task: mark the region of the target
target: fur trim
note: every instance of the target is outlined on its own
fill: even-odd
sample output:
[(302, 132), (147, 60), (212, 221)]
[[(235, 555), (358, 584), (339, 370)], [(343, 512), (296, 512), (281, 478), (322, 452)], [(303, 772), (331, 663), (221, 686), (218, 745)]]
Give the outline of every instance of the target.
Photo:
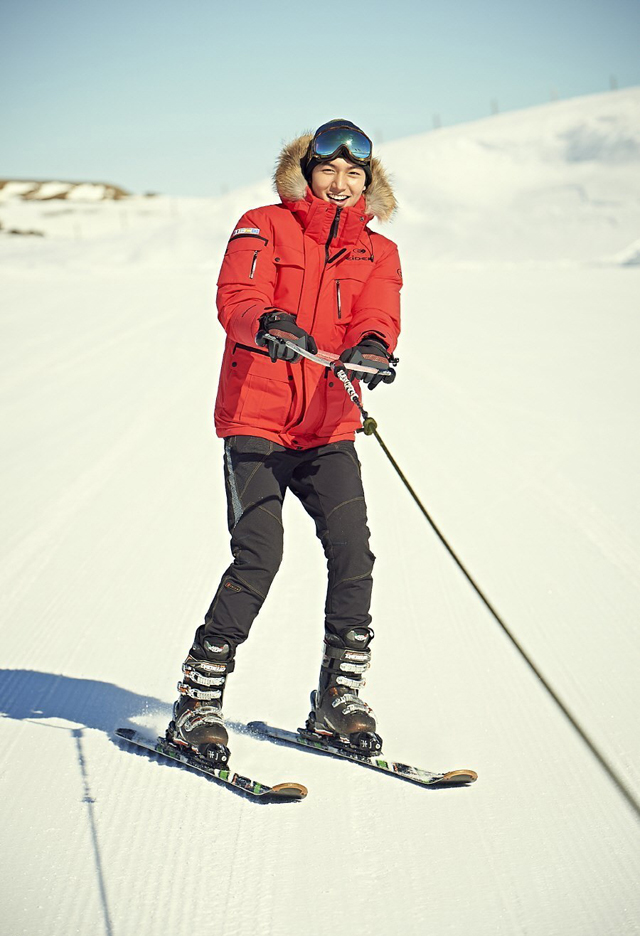
[[(274, 188), (282, 199), (288, 201), (298, 201), (305, 197), (307, 183), (302, 173), (300, 162), (306, 151), (314, 134), (306, 133), (284, 146), (279, 157), (273, 177)], [(367, 213), (384, 222), (390, 220), (397, 208), (397, 202), (388, 176), (379, 159), (373, 157), (371, 165), (373, 180), (364, 193)]]

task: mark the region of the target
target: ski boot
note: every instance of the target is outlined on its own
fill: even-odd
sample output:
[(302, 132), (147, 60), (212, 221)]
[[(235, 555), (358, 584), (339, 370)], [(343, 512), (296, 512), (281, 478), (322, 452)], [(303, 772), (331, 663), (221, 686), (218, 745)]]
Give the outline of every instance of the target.
[(319, 736), (324, 741), (369, 756), (379, 754), (382, 749), (382, 740), (376, 732), (375, 717), (370, 707), (359, 697), (358, 692), (365, 684), (363, 676), (370, 665), (371, 651), (367, 648), (374, 635), (373, 630), (367, 627), (352, 628), (341, 638), (332, 634), (325, 635), (323, 660), (320, 675), (318, 690), (311, 693), (311, 710), (306, 723), (306, 734)]
[(203, 638), (202, 643), (196, 640), (182, 666), (184, 677), (177, 685), (180, 696), (174, 705), (173, 718), (166, 732), (167, 740), (180, 748), (205, 758), (208, 764), (217, 767), (224, 767), (229, 761), (228, 734), (223, 720), (222, 703), (227, 675), (234, 670), (234, 653), (230, 645), (222, 639)]

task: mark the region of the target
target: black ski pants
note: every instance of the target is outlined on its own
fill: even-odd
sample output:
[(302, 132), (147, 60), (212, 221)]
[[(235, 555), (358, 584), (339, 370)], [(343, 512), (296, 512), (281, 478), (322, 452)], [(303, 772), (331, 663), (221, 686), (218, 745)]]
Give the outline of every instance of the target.
[(283, 551), (282, 503), (288, 489), (296, 496), (313, 520), (327, 560), (328, 582), (325, 606), (325, 627), (327, 632), (339, 635), (353, 627), (369, 625), (374, 556), (370, 550), (365, 501), (359, 463), (352, 441), (340, 441), (305, 450), (294, 450), (259, 437), (235, 436), (224, 439), (224, 468), (233, 561), (223, 576), (196, 640), (222, 638), (235, 647), (247, 639), (251, 626), (265, 599), (281, 562)]

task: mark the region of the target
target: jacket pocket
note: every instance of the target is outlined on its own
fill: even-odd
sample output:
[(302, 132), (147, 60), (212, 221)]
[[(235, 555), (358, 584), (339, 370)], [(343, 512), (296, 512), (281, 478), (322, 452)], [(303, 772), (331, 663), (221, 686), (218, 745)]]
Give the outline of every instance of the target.
[(351, 400), (342, 383), (337, 377), (327, 374), (327, 378), (323, 381), (325, 396), (325, 413), (323, 421), (323, 428), (325, 432), (332, 433), (339, 431), (354, 431), (360, 427), (361, 421), (359, 410)]
[(294, 384), (289, 379), (288, 365), (283, 361), (272, 362), (267, 352), (259, 348), (253, 349), (237, 344), (234, 348), (231, 357), (231, 380), (237, 389), (235, 394), (231, 394), (234, 412), (229, 414), (233, 420), (257, 429), (271, 429), (275, 431), (287, 421), (292, 405)]
[(265, 262), (265, 256), (260, 260), (260, 255), (267, 247), (266, 239), (256, 236), (238, 235), (229, 241), (218, 279), (218, 285), (231, 285), (239, 283), (244, 283), (248, 284), (255, 279), (260, 268), (260, 264)]
[(274, 306), (286, 312), (296, 315), (301, 311), (300, 306), (304, 277), (304, 252), (293, 247), (281, 245), (275, 245), (274, 250), (274, 265), (276, 269), (276, 279), (274, 291)]
[(355, 305), (366, 283), (366, 278), (354, 275), (348, 270), (344, 271), (340, 270), (340, 277), (334, 281), (334, 291), (333, 304), (335, 321), (342, 325), (347, 324), (352, 318)]

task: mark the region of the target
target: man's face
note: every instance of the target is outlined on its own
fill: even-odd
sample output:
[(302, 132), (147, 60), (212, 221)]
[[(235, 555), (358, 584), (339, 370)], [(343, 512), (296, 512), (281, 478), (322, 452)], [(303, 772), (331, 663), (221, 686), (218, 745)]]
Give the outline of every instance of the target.
[(366, 182), (365, 170), (339, 156), (329, 162), (322, 162), (313, 169), (311, 181), (311, 188), (314, 196), (342, 207), (352, 207), (357, 203), (364, 190)]

